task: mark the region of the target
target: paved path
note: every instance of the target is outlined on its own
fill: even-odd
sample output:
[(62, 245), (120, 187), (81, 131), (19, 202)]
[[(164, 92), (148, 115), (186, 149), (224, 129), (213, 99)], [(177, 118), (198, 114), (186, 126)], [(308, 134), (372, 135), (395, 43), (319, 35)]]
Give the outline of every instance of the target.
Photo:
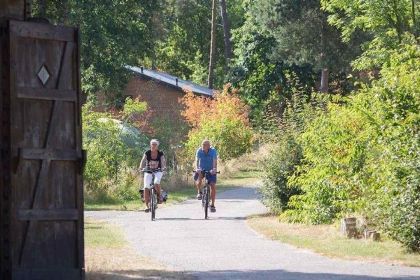
[(150, 257), (167, 265), (169, 269), (176, 271), (182, 271), (199, 279), (278, 279), (287, 280), (302, 279), (319, 280), (323, 279), (342, 280), (365, 280), (388, 279), (420, 280), (420, 268), (413, 268), (361, 262), (330, 259), (305, 250), (295, 248), (291, 246), (267, 239), (250, 229), (245, 222), (247, 215), (267, 212), (257, 198), (256, 188), (246, 187), (227, 191), (219, 194), (219, 199), (216, 203), (218, 213), (210, 213), (210, 220), (203, 220), (203, 213), (200, 202), (196, 200), (189, 200), (181, 204), (158, 209), (157, 215), (158, 221), (150, 222), (150, 215), (143, 212), (126, 212), (110, 211), (86, 212), (87, 217), (106, 220), (117, 224), (123, 227), (128, 240), (141, 255)]

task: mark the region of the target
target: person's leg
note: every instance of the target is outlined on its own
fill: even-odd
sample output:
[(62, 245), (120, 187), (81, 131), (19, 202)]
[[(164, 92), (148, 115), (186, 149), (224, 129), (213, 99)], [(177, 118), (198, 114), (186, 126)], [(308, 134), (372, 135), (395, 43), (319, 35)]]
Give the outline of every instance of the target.
[(211, 175), (210, 174), (208, 178), (211, 189), (211, 206), (210, 208), (211, 212), (216, 212), (215, 204), (216, 196), (216, 186), (217, 176), (214, 174)]
[(155, 185), (156, 194), (158, 199), (158, 203), (162, 203), (161, 192), (161, 188), (160, 184), (155, 184), (154, 187)]
[(203, 175), (200, 173), (196, 173), (196, 175), (194, 177), (196, 187), (197, 191), (197, 199), (201, 199), (201, 192), (202, 194), (201, 190), (203, 178)]
[(210, 182), (211, 190), (211, 202), (212, 200), (211, 206), (215, 206), (216, 192), (216, 185), (213, 181), (211, 184)]
[(163, 173), (161, 172), (157, 172), (155, 175), (154, 187), (155, 187), (156, 192), (158, 200), (158, 203), (160, 203), (162, 202), (161, 195), (161, 188), (160, 183), (163, 176)]
[(146, 207), (148, 210), (150, 207), (150, 190), (151, 189), (147, 188), (144, 190), (144, 194)]
[(150, 186), (152, 182), (152, 174), (148, 173), (145, 173), (144, 176), (144, 197), (146, 208), (145, 210), (148, 211), (146, 210), (150, 209)]

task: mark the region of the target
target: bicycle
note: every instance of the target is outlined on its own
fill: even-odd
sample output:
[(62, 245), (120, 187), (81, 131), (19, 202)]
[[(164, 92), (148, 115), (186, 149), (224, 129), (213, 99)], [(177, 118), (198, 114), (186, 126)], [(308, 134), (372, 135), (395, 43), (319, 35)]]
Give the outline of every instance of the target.
[(152, 170), (146, 169), (144, 169), (140, 171), (150, 173), (152, 174), (152, 178), (150, 186), (151, 186), (150, 191), (150, 205), (151, 221), (154, 221), (156, 217), (156, 211), (158, 202), (158, 198), (154, 183), (155, 179), (155, 173), (159, 172), (162, 170), (160, 169), (156, 169)]
[[(202, 193), (202, 206), (204, 210), (204, 213), (205, 219), (208, 219), (208, 211), (210, 204), (209, 206), (210, 201), (211, 189), (208, 179), (208, 175), (215, 175), (209, 171), (202, 170), (200, 171), (205, 181), (205, 182)], [(216, 172), (216, 174), (220, 174), (220, 172)]]

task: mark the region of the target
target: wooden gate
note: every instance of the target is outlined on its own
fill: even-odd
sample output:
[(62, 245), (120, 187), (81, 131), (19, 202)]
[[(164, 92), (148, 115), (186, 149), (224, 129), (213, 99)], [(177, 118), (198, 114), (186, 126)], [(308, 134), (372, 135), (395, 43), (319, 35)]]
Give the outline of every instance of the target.
[(0, 86), (3, 95), (0, 100), (2, 149), (1, 158), (2, 162), (0, 187), (1, 227), (1, 279), (84, 279), (83, 205), (81, 127), (78, 29), (38, 23), (17, 21), (7, 21), (2, 28), (2, 41), (0, 51), (2, 55), (0, 73), (2, 78)]

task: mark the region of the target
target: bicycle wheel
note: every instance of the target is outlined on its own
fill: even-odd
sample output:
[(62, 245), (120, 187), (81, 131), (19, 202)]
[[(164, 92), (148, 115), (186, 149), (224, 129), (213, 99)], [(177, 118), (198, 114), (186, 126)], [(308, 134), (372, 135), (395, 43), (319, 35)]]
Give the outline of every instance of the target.
[(208, 219), (208, 215), (209, 201), (210, 194), (209, 190), (209, 186), (206, 186), (205, 189), (205, 202), (204, 209), (205, 215), (205, 219)]
[(155, 190), (153, 187), (151, 190), (150, 204), (151, 206), (151, 220), (154, 221), (155, 219), (156, 203), (156, 197)]

